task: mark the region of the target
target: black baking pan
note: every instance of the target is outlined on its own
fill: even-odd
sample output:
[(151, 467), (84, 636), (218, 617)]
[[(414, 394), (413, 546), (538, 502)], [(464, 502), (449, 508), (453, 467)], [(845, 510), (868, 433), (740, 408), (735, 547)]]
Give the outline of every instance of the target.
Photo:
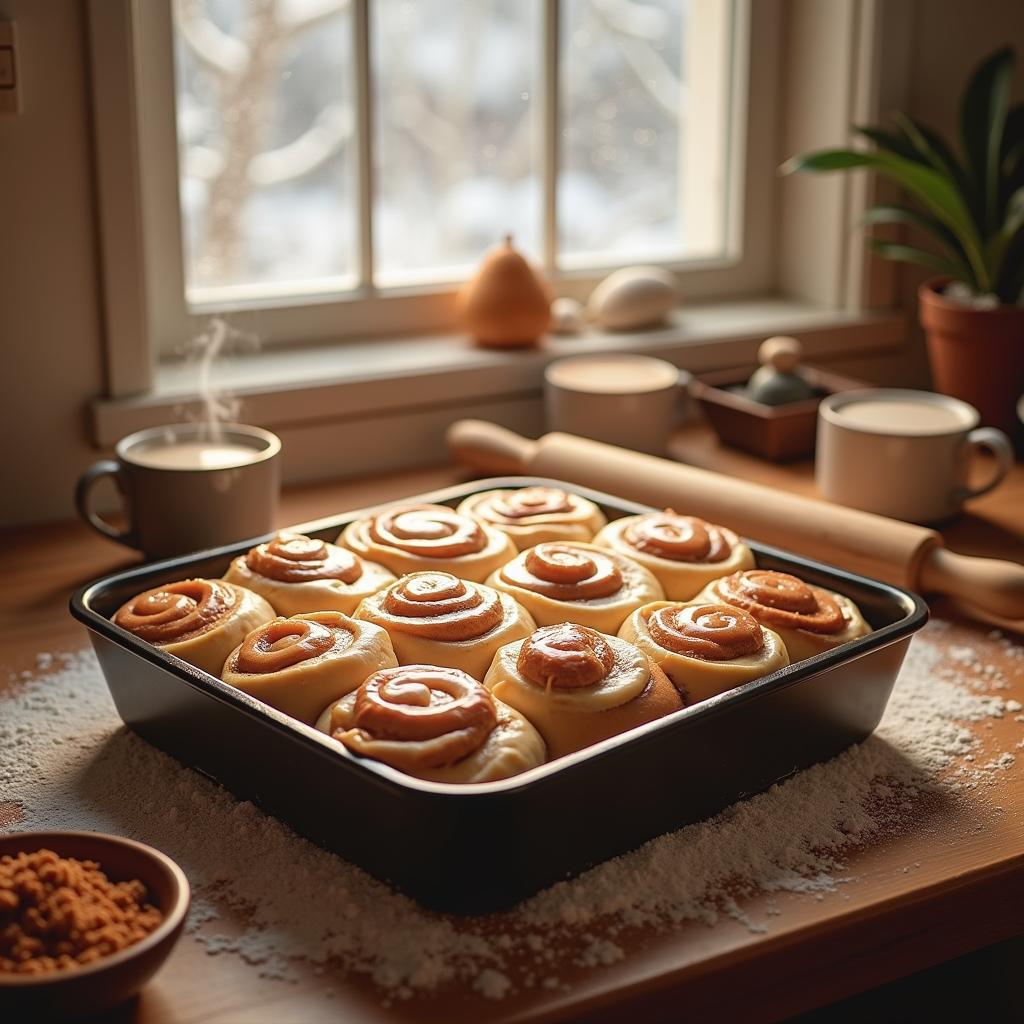
[[(352, 754), (335, 741), (120, 629), (108, 619), (125, 600), (160, 583), (191, 577), (222, 576), (232, 558), (266, 537), (258, 539), (115, 573), (79, 590), (71, 600), (71, 614), (86, 625), (121, 719), (144, 739), (292, 826), (299, 833), (392, 884), (428, 908), (463, 914), (490, 912), (507, 907), (553, 883), (634, 848), (656, 836), (709, 815), (869, 736), (880, 720), (913, 633), (927, 622), (927, 609), (919, 597), (901, 589), (751, 542), (758, 566), (794, 573), (811, 583), (844, 593), (858, 604), (874, 631), (869, 635), (507, 781), (464, 786), (421, 781)], [(482, 480), (413, 499), (453, 505), (472, 493), (501, 487), (554, 484), (592, 499), (613, 519), (649, 508), (558, 481), (515, 477)], [(304, 525), (300, 530), (330, 541), (364, 510)]]

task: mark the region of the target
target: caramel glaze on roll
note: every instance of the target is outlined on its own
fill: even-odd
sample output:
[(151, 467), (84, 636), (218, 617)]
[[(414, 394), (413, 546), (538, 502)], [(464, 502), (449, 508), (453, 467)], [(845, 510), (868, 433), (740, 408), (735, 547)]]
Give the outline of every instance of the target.
[(634, 644), (662, 668), (690, 705), (789, 665), (787, 650), (777, 633), (763, 626), (744, 610), (726, 605), (655, 602), (639, 609), (628, 618), (619, 632), (620, 637)]
[(633, 559), (651, 571), (660, 582), (668, 599), (674, 601), (690, 601), (709, 582), (736, 571), (754, 567), (755, 563), (750, 549), (732, 531), (692, 516), (681, 515), (669, 509), (662, 512), (654, 512), (618, 519), (604, 527), (593, 541), (596, 545), (616, 551)]
[(778, 633), (786, 647), (791, 661), (795, 663), (872, 632), (855, 603), (847, 597), (806, 583), (793, 575), (772, 570), (755, 569), (732, 574), (709, 584), (695, 600), (699, 603), (726, 604), (746, 611), (762, 625)]
[(299, 534), (281, 533), (276, 539), (257, 546), (233, 560), (224, 578), (260, 594), (283, 616), (294, 616), (305, 612), (331, 610), (351, 615), (364, 598), (376, 592), (395, 579), (394, 575), (381, 565), (362, 559), (344, 548)]
[(603, 632), (615, 633), (629, 613), (644, 604), (663, 598), (663, 591), (654, 576), (646, 569), (625, 556), (584, 543), (546, 543), (527, 549), (489, 578), (489, 585), (512, 596), (530, 613), (539, 625), (549, 625), (569, 620)]
[(458, 507), (458, 511), (507, 534), (520, 551), (540, 543), (559, 541), (592, 541), (595, 534), (606, 524), (606, 518), (597, 505), (587, 499), (559, 488), (544, 486), (530, 486), (525, 488), (486, 491), (466, 498)]
[(380, 563), (398, 576), (431, 569), (450, 573), (475, 582), (483, 582), (487, 576), (515, 555), (515, 546), (507, 535), (445, 506), (433, 505), (406, 505), (393, 507), (347, 525), (338, 541), (362, 558)]
[(398, 665), (387, 631), (371, 623), (358, 621), (336, 611), (324, 611), (275, 619), (248, 634), (243, 642), (227, 658), (221, 675), (224, 681), (307, 724), (313, 724), (325, 706), (354, 690), (374, 671)]
[(248, 589), (223, 580), (192, 579), (163, 585), (142, 593), (123, 605), (112, 618), (116, 625), (207, 672), (219, 676), (226, 658), (251, 630), (274, 618), (274, 610), (264, 598)]
[(376, 672), (355, 691), (324, 710), (316, 726), (358, 756), (373, 759), (421, 779), (451, 783), (480, 783), (509, 778), (545, 762), (545, 746), (538, 732), (521, 714), (494, 698), (479, 682), (460, 670), (427, 665), (410, 665)]
[(551, 758), (566, 755), (683, 708), (682, 698), (664, 672), (632, 643), (576, 624), (565, 622), (539, 629), (529, 638), (501, 648), (484, 682), (493, 695), (526, 715), (543, 736)]
[(500, 646), (531, 634), (536, 625), (528, 612), (509, 596), (485, 585), (462, 580), (446, 572), (426, 571), (408, 575), (363, 601), (356, 613), (357, 618), (371, 622), (388, 630), (400, 664), (431, 664), (460, 669), (480, 680), (483, 676)]

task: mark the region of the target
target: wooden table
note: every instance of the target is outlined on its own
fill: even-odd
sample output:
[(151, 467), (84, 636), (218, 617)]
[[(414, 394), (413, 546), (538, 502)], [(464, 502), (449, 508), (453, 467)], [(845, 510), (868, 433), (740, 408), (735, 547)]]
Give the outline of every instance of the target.
[[(643, 935), (634, 940), (624, 961), (599, 970), (560, 970), (568, 991), (530, 992), (492, 1005), (459, 993), (382, 1007), (372, 991), (339, 975), (328, 998), (324, 977), (312, 973), (299, 986), (264, 979), (235, 957), (209, 957), (187, 938), (139, 1000), (105, 1019), (143, 1024), (315, 1024), (320, 1021), (621, 1019), (776, 1020), (823, 1004), (1024, 931), (1024, 789), (1009, 772), (1005, 783), (955, 806), (920, 830), (888, 838), (850, 855), (852, 880), (839, 898), (816, 899), (786, 893), (772, 898), (783, 912), (766, 934), (756, 935), (730, 920), (713, 927), (692, 924), (668, 935)], [(8, 581), (0, 593), (0, 648), (5, 669), (34, 668), (36, 652), (79, 649), (86, 636), (65, 612), (68, 593), (79, 584), (132, 562), (132, 556), (74, 523), (14, 530), (0, 535)], [(352, 482), (293, 489), (284, 496), (282, 525), (452, 484), (464, 477), (456, 467), (444, 467)], [(1024, 466), (1018, 466), (1003, 488), (973, 504), (972, 511), (944, 531), (954, 549), (1024, 561)], [(703, 430), (690, 428), (675, 438), (675, 454), (692, 462), (807, 493), (814, 493), (809, 465), (777, 467), (720, 448)], [(965, 622), (950, 605), (940, 604), (932, 612), (953, 622), (949, 644), (985, 636), (989, 627)], [(990, 737), (1008, 750), (1020, 736), (1021, 725), (1008, 718), (995, 722)], [(1024, 701), (1022, 663), (995, 659), (1015, 687), (1001, 695)], [(766, 900), (757, 896), (745, 904), (753, 916), (764, 916)], [(4, 826), (4, 794), (0, 794), (0, 827)]]

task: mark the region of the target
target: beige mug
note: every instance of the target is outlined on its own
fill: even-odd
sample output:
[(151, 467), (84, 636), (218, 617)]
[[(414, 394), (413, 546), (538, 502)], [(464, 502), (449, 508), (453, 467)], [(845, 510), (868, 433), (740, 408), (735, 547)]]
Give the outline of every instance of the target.
[[(210, 436), (210, 430), (205, 424), (182, 424), (146, 429), (125, 437), (116, 446), (116, 460), (99, 460), (83, 473), (77, 484), (75, 499), (79, 515), (101, 535), (143, 552), (147, 557), (156, 558), (197, 551), (268, 533), (275, 529), (280, 485), (280, 440), (274, 433), (252, 426), (232, 424), (219, 427), (215, 441)], [(101, 478), (112, 477), (124, 502), (127, 527), (120, 531), (100, 516), (92, 506), (93, 487)]]
[(569, 357), (552, 361), (545, 371), (544, 399), (547, 429), (571, 434), (650, 454), (664, 455), (672, 432), (683, 412), (688, 374), (666, 361), (642, 355), (608, 353)]
[[(972, 406), (958, 399), (930, 392), (899, 389), (868, 389), (836, 393), (823, 399), (819, 407), (815, 473), (819, 491), (830, 501), (912, 522), (933, 523), (957, 515), (964, 501), (996, 488), (1014, 463), (1013, 449), (1007, 436), (995, 428), (978, 428), (979, 414)], [(968, 485), (971, 460), (978, 449), (988, 449), (997, 459), (991, 475), (981, 486)]]

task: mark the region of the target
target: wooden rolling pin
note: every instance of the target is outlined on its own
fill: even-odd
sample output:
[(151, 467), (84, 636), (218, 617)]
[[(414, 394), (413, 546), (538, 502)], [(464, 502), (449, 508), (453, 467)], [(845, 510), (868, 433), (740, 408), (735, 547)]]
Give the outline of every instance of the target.
[(742, 535), (856, 572), (919, 591), (948, 594), (1004, 621), (1024, 620), (1024, 566), (1009, 561), (967, 556), (944, 549), (942, 537), (936, 530), (789, 493), (714, 472), (561, 433), (549, 433), (535, 442), (488, 422), (463, 419), (450, 427), (447, 440), (455, 458), (481, 471), (498, 474), (528, 473), (586, 486), (660, 508), (668, 507), (726, 525)]

